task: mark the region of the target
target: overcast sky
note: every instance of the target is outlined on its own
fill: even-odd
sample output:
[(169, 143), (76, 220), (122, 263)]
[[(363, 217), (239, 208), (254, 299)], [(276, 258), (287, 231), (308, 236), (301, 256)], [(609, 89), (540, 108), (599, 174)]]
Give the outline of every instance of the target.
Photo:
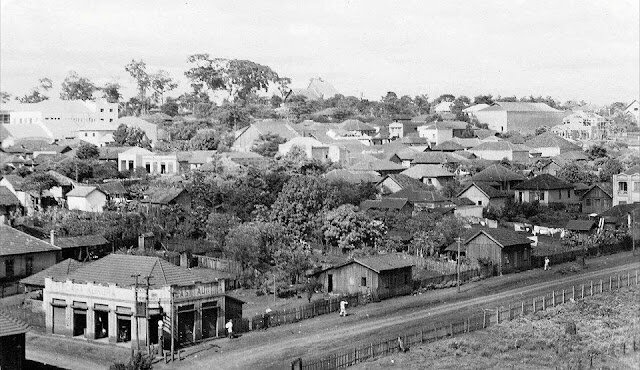
[(249, 59), (272, 67), (278, 74), (293, 78), (293, 87), (304, 87), (311, 77), (322, 76), (344, 94), (378, 99), (388, 91), (395, 91), (398, 95), (427, 93), (432, 98), (444, 93), (473, 96), (483, 93), (506, 96), (549, 95), (563, 100), (580, 99), (599, 104), (637, 99), (640, 88), (640, 13), (638, 0), (524, 1), (372, 1), (270, 1), (58, 0), (52, 1), (2, 0), (0, 15), (0, 88), (15, 95), (27, 93), (43, 76), (51, 77), (57, 87), (70, 69), (101, 84), (113, 80), (126, 85), (125, 96), (134, 94), (133, 84), (123, 68), (132, 58), (145, 60), (152, 69), (164, 68), (180, 81), (180, 93), (189, 87), (183, 76), (188, 54), (207, 52), (215, 57)]

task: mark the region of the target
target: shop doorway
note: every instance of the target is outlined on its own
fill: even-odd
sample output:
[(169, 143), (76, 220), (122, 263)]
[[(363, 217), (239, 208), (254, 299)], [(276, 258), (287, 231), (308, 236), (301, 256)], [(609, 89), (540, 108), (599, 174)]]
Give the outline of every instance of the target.
[(119, 315), (117, 317), (117, 327), (118, 333), (117, 338), (117, 342), (131, 342), (131, 316)]
[(66, 322), (66, 307), (60, 307), (54, 306), (53, 309), (53, 330), (52, 328), (54, 334), (65, 334)]
[(186, 312), (178, 312), (178, 343), (190, 343), (194, 341), (195, 315), (195, 311), (190, 311)]
[(210, 308), (203, 308), (202, 313), (202, 335), (203, 339), (208, 338), (216, 337), (218, 332), (217, 329), (218, 307), (212, 307)]
[(86, 332), (87, 325), (86, 316), (86, 310), (74, 309), (73, 314), (73, 336), (85, 336)]
[(109, 324), (108, 322), (109, 318), (108, 312), (104, 311), (94, 311), (95, 321), (95, 339), (108, 338), (109, 334)]
[(151, 344), (158, 344), (158, 322), (162, 319), (162, 315), (158, 314), (159, 315), (151, 315), (148, 322), (148, 327), (149, 339)]

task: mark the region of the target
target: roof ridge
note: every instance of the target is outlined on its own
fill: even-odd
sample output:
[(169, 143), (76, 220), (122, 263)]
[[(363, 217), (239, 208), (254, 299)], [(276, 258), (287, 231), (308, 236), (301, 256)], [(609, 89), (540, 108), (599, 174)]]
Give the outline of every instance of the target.
[(167, 284), (168, 280), (167, 281), (166, 275), (164, 269), (162, 265), (162, 263), (158, 263), (160, 259), (159, 257), (156, 257), (154, 264), (154, 265), (152, 268), (152, 273), (153, 269), (157, 263), (159, 265), (162, 275), (163, 280), (164, 278), (164, 283)]

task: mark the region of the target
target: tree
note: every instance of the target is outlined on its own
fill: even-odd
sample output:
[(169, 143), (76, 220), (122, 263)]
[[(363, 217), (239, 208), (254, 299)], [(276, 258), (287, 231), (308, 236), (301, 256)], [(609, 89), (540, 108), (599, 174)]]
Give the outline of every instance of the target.
[(248, 96), (260, 90), (268, 91), (269, 85), (281, 82), (278, 75), (270, 67), (253, 62), (249, 60), (243, 60), (233, 59), (222, 63), (222, 76), (226, 89), (233, 100), (246, 100)]
[(85, 160), (90, 159), (96, 159), (99, 157), (100, 153), (98, 147), (92, 144), (88, 143), (82, 143), (78, 148), (76, 152), (76, 157), (79, 159)]
[(80, 76), (74, 71), (70, 71), (62, 83), (61, 88), (60, 99), (65, 100), (82, 100), (84, 101), (93, 99), (93, 93), (98, 89), (88, 78)]
[(168, 91), (174, 90), (179, 85), (170, 77), (168, 72), (164, 70), (159, 70), (159, 71), (149, 76), (151, 82), (150, 83), (151, 88), (154, 90), (154, 96), (157, 101), (159, 101), (160, 105), (164, 104), (164, 93)]
[(622, 172), (624, 168), (622, 164), (618, 159), (612, 158), (608, 158), (602, 162), (598, 166), (600, 169), (599, 177), (601, 182), (607, 182), (612, 181), (613, 175), (618, 174)]
[(129, 73), (136, 82), (138, 89), (138, 98), (142, 105), (142, 111), (145, 112), (146, 110), (147, 98), (147, 91), (150, 86), (151, 82), (151, 78), (147, 70), (147, 65), (142, 59), (139, 61), (133, 60), (125, 66), (125, 71)]
[[(51, 79), (45, 77), (38, 80), (38, 86), (32, 89), (30, 93), (21, 97), (16, 97), (16, 99), (22, 103), (37, 103), (49, 99), (48, 96), (43, 95), (41, 91), (45, 92), (51, 89), (52, 85)], [(8, 100), (8, 95), (6, 97)]]
[(133, 146), (148, 147), (149, 145), (148, 140), (144, 131), (137, 127), (129, 127), (123, 124), (121, 124), (116, 130), (113, 135), (114, 141), (116, 145), (121, 146)]
[(207, 239), (215, 243), (217, 247), (224, 249), (224, 245), (226, 237), (231, 230), (241, 224), (241, 220), (229, 213), (223, 213), (213, 212), (209, 214), (206, 225)]
[(556, 176), (561, 179), (567, 182), (572, 183), (581, 183), (590, 184), (596, 181), (598, 179), (584, 166), (580, 165), (575, 162), (573, 162), (565, 165), (558, 171)]
[(54, 178), (48, 173), (35, 172), (35, 173), (29, 175), (24, 178), (23, 188), (28, 191), (33, 191), (38, 193), (38, 205), (41, 206), (42, 194), (44, 191), (50, 189), (58, 184), (55, 178)]
[(493, 96), (489, 94), (487, 95), (479, 95), (474, 97), (474, 104), (484, 104), (491, 105), (494, 103)]
[(211, 59), (208, 53), (190, 55), (187, 59), (187, 61), (192, 67), (185, 72), (185, 76), (192, 81), (192, 86), (198, 85), (202, 88), (206, 88), (212, 91), (216, 91), (225, 87), (225, 81), (223, 75), (220, 59)]
[(274, 157), (278, 153), (279, 145), (285, 143), (286, 139), (277, 134), (269, 133), (265, 135), (260, 135), (258, 141), (254, 145), (251, 151), (259, 154), (265, 157)]
[(234, 131), (249, 124), (250, 118), (246, 108), (238, 104), (232, 103), (225, 103), (220, 107), (215, 110), (214, 116), (219, 122), (222, 127), (226, 128), (230, 128), (234, 130)]
[(93, 164), (93, 172), (92, 177), (95, 179), (102, 179), (100, 180), (119, 178), (120, 174), (117, 167), (117, 163), (113, 162), (99, 162)]
[(112, 82), (104, 85), (101, 89), (103, 93), (103, 98), (104, 98), (110, 103), (118, 103), (122, 96), (120, 93), (121, 86), (118, 83)]
[(536, 127), (535, 134), (536, 136), (547, 132), (551, 129), (547, 126), (542, 126), (537, 128)]
[(277, 81), (276, 80), (278, 90), (280, 93), (281, 101), (283, 101), (290, 92), (291, 90), (289, 86), (291, 83), (291, 79), (287, 77), (279, 77)]
[(173, 117), (178, 115), (179, 113), (179, 106), (174, 99), (169, 98), (168, 97), (166, 101), (160, 108), (161, 112), (168, 115)]
[(433, 104), (436, 105), (442, 102), (452, 102), (456, 99), (454, 95), (450, 94), (445, 94), (441, 95), (433, 101)]
[(424, 94), (420, 94), (422, 95), (417, 95), (413, 100), (415, 105), (416, 105), (418, 115), (419, 114), (426, 114), (430, 112), (430, 109), (431, 105), (429, 102), (428, 95)]
[(220, 142), (220, 133), (213, 129), (207, 129), (205, 130), (201, 130), (194, 135), (189, 142), (191, 150), (216, 150)]
[(386, 228), (382, 222), (371, 219), (365, 212), (357, 212), (355, 206), (351, 205), (342, 205), (337, 208), (326, 213), (324, 217), (322, 229), (324, 238), (329, 245), (343, 249), (356, 249), (366, 247), (375, 247), (376, 243), (386, 232)]
[(82, 160), (75, 158), (69, 158), (71, 159), (64, 160), (55, 164), (54, 170), (64, 175), (77, 181), (82, 181), (93, 177), (93, 169), (94, 171), (93, 162), (86, 160)]
[(0, 101), (1, 103), (5, 103), (9, 101), (12, 95), (4, 91), (0, 91)]
[(271, 208), (271, 220), (281, 224), (290, 231), (290, 233), (298, 238), (303, 238), (311, 236), (318, 227), (327, 196), (327, 186), (324, 180), (314, 176), (297, 175), (291, 178), (284, 186)]

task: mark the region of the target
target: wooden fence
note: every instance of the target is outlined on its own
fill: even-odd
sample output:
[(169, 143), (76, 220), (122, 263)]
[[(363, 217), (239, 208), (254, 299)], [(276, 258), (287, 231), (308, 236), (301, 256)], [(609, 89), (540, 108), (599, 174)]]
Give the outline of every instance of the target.
[(268, 314), (259, 314), (249, 318), (239, 318), (234, 320), (234, 330), (241, 333), (255, 330), (266, 329), (269, 327), (298, 322), (302, 320), (309, 319), (317, 316), (335, 312), (338, 312), (340, 301), (345, 300), (350, 308), (365, 304), (371, 301), (370, 296), (363, 294), (354, 294), (332, 297), (322, 300), (318, 300), (294, 308), (272, 311)]
[(242, 267), (240, 263), (234, 260), (224, 259), (212, 257), (201, 255), (193, 255), (193, 257), (197, 259), (197, 266), (220, 271), (221, 271), (239, 274), (242, 272)]
[[(448, 283), (457, 281), (457, 273), (454, 273), (445, 275), (430, 277), (418, 280), (414, 280), (414, 290), (422, 288), (434, 288), (438, 285), (442, 285)], [(487, 277), (492, 275), (493, 271), (492, 266), (488, 266), (483, 268), (477, 268), (465, 271), (460, 273), (460, 280), (461, 284), (467, 282), (476, 277)]]
[[(445, 275), (448, 274), (452, 274), (457, 272), (457, 266), (455, 262), (446, 261), (438, 260), (431, 258), (425, 258), (410, 256), (412, 257), (407, 258), (415, 264), (415, 267), (437, 272)], [(467, 264), (460, 264), (460, 272), (468, 271), (476, 269), (479, 266), (474, 266)]]
[[(424, 327), (417, 331), (346, 350), (314, 360), (305, 360), (298, 358), (291, 363), (292, 370), (316, 370), (337, 369), (346, 367), (382, 356), (408, 349), (413, 345), (431, 342), (482, 329), (510, 320), (563, 304), (570, 300), (576, 300), (602, 293), (609, 292), (633, 285), (638, 285), (638, 270), (633, 275), (629, 273), (621, 275), (611, 276), (606, 279), (558, 290), (551, 291), (543, 296), (530, 299), (492, 309), (484, 309), (476, 314), (463, 319)], [(640, 349), (640, 337), (632, 337), (628, 342), (613, 344), (613, 354), (617, 350), (622, 352)], [(591, 356), (588, 361), (592, 364), (599, 361), (598, 357)]]

